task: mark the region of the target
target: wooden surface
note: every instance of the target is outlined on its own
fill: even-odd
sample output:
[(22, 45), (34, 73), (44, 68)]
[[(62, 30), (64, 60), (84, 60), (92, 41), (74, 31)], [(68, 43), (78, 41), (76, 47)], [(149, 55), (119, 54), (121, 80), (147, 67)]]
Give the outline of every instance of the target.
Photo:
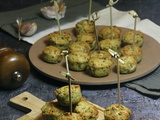
[[(19, 108), (21, 107), (22, 109), (20, 110), (24, 111), (22, 110), (27, 108), (28, 109), (29, 109), (30, 112), (19, 118), (16, 120), (43, 120), (43, 118), (41, 110), (42, 106), (45, 105), (45, 102), (38, 98), (32, 94), (28, 92), (23, 92), (25, 93), (22, 93), (10, 99), (10, 102), (15, 105), (13, 106), (18, 109)], [(97, 107), (97, 108), (99, 112), (99, 116), (97, 120), (104, 120), (104, 113), (103, 115), (104, 108), (101, 107), (90, 102), (92, 104)], [(55, 101), (57, 100), (52, 100)]]
[(18, 106), (22, 107), (26, 109), (26, 108), (30, 110), (30, 112), (18, 119), (16, 120), (26, 120), (24, 119), (31, 120), (42, 120), (41, 109), (44, 104), (45, 106), (45, 102), (31, 94), (32, 93), (26, 92), (23, 93), (18, 95), (13, 98), (10, 99), (10, 102), (15, 104), (15, 107)]

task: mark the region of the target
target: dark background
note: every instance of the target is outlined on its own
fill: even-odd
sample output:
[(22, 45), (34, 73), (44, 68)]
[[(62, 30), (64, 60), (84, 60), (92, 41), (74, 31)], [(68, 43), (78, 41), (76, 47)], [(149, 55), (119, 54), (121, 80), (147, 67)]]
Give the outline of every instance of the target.
[[(148, 18), (154, 22), (158, 24), (159, 24), (159, 20), (160, 12), (159, 14), (160, 6), (160, 1), (158, 0), (119, 0), (118, 4), (114, 5), (114, 7), (118, 9), (123, 11), (130, 10), (135, 10), (139, 15), (141, 19)], [(0, 12), (5, 11), (7, 11), (19, 9), (33, 5), (44, 2), (49, 1), (50, 0), (1, 0), (0, 5)], [(108, 2), (110, 0), (92, 0), (98, 2), (105, 6)]]
[[(28, 91), (32, 93), (39, 98), (45, 101), (49, 101), (55, 99), (55, 97), (52, 92), (53, 91), (57, 88), (65, 84), (60, 82), (56, 82), (49, 78), (40, 74), (31, 66), (31, 73), (29, 77), (22, 87), (15, 90), (6, 90), (0, 89), (0, 120), (14, 120), (26, 114), (9, 106), (8, 103), (9, 99), (25, 91)], [(128, 107), (133, 111), (133, 115), (131, 119), (132, 120), (159, 120), (160, 118), (160, 99), (149, 96), (144, 95), (134, 90), (129, 89), (123, 86), (123, 83), (122, 85), (121, 92), (122, 98), (122, 104), (124, 104)], [(123, 11), (134, 10), (136, 11), (141, 19), (143, 19), (147, 18), (159, 25), (160, 25), (160, 1), (158, 0), (119, 0), (119, 1), (114, 7), (118, 9)], [(116, 102), (117, 98), (117, 92), (116, 85), (110, 85), (104, 86), (106, 85), (102, 86), (82, 86), (82, 93), (85, 98), (86, 96), (88, 100), (100, 106), (105, 107), (112, 104)], [(28, 58), (28, 52), (31, 46), (32, 45), (23, 41), (19, 42), (18, 42), (16, 38), (13, 37), (1, 30), (0, 31), (0, 47), (2, 46), (6, 46), (14, 48), (16, 51), (23, 54)], [(47, 0), (0, 0), (0, 12), (7, 11), (15, 10), (34, 5), (39, 3), (49, 1)], [(98, 2), (104, 6), (108, 3), (108, 0), (93, 0), (97, 2)], [(71, 0), (75, 2), (78, 0)], [(16, 47), (20, 45), (20, 48)]]

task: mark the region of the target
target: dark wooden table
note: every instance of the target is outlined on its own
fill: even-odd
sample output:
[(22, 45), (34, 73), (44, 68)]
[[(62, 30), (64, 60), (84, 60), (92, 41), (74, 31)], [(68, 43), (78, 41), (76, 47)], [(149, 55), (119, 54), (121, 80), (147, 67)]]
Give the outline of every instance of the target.
[[(45, 101), (50, 101), (54, 99), (53, 91), (58, 88), (66, 84), (49, 78), (41, 74), (31, 66), (31, 71), (29, 76), (27, 80), (23, 85), (23, 86), (17, 89), (12, 90), (8, 90), (0, 89), (0, 120), (14, 120), (22, 116), (27, 113), (22, 112), (11, 107), (8, 104), (9, 99), (25, 91), (27, 91), (33, 94), (39, 98)], [(129, 89), (122, 84), (121, 91), (121, 99), (123, 104), (131, 109), (133, 113), (131, 120), (160, 120), (160, 99), (146, 96), (134, 90)], [(120, 10), (125, 10), (123, 11), (131, 10), (135, 10), (139, 15), (141, 19), (147, 18), (151, 20), (160, 26), (160, 1), (158, 0), (120, 0), (114, 7)], [(81, 85), (83, 97), (84, 96), (90, 101), (104, 108), (112, 104), (117, 103), (117, 85), (90, 86)], [(1, 30), (0, 31), (0, 46), (6, 46), (14, 48), (18, 52), (24, 54), (28, 59), (28, 52), (31, 46), (32, 45), (23, 41), (19, 42), (13, 37)], [(13, 10), (20, 9), (26, 7), (43, 2), (47, 1), (49, 0), (1, 0), (0, 5), (0, 12)], [(105, 1), (100, 1), (100, 4), (105, 5), (108, 3), (108, 0), (103, 0)], [(17, 46), (21, 46), (18, 49)], [(99, 0), (94, 1), (99, 2)]]

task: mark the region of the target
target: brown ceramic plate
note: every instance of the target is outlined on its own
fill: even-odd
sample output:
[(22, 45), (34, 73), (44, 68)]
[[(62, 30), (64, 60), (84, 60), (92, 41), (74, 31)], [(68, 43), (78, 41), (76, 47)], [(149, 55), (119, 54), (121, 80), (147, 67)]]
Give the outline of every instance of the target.
[[(143, 76), (151, 72), (155, 69), (160, 65), (160, 53), (159, 55), (160, 49), (160, 44), (155, 40), (151, 37), (145, 34), (144, 35), (144, 43), (142, 47), (143, 53), (143, 57), (142, 61), (138, 64), (137, 69), (134, 73), (128, 74), (124, 74), (120, 75), (121, 82), (125, 82), (130, 81)], [(42, 50), (47, 44), (49, 39), (48, 36), (44, 36), (35, 43), (34, 43), (30, 49), (29, 53), (29, 57), (31, 62), (35, 68), (45, 75), (59, 81), (67, 82), (67, 79), (59, 73), (61, 72), (59, 71), (66, 71), (66, 70), (65, 66), (64, 68), (65, 60), (61, 61), (61, 63), (55, 64), (50, 64), (45, 62), (40, 58), (42, 51)], [(70, 71), (71, 75), (76, 79), (73, 81), (72, 82), (74, 83), (84, 85), (102, 85), (113, 84), (117, 83), (117, 77), (116, 73), (112, 70), (109, 75), (109, 76), (99, 78), (93, 77), (89, 75), (84, 72), (78, 72)], [(64, 29), (63, 31), (70, 33), (74, 36), (74, 28)], [(122, 34), (129, 29), (124, 28), (120, 28), (122, 29)], [(99, 30), (103, 27), (106, 27), (104, 26), (97, 26), (98, 31)]]

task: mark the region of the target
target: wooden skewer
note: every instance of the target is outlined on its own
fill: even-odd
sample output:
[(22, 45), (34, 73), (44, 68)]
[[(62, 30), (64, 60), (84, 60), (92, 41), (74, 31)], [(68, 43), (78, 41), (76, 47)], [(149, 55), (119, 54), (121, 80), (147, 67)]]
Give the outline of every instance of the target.
[(72, 114), (72, 96), (71, 83), (70, 75), (69, 71), (68, 62), (68, 55), (65, 56), (66, 63), (67, 73), (69, 76), (67, 76), (68, 80), (68, 83), (69, 87), (68, 85), (69, 89), (69, 97), (70, 111), (71, 116)]
[(120, 86), (121, 88), (120, 83), (120, 78), (119, 65), (119, 58), (117, 58), (117, 75), (118, 87), (118, 104), (121, 104), (121, 93)]
[(89, 12), (88, 17), (88, 21), (90, 21), (90, 17), (92, 8), (92, 0), (90, 0), (89, 5)]
[(59, 16), (58, 15), (59, 7), (56, 1), (54, 1), (54, 4), (56, 13), (56, 17), (58, 28), (59, 33), (61, 36), (61, 32), (60, 23)]
[(113, 25), (112, 12), (112, 6), (118, 2), (118, 0), (115, 1), (111, 0), (110, 0), (108, 5), (106, 6), (109, 7), (110, 7), (110, 20), (111, 34), (111, 40), (113, 40)]
[(112, 6), (110, 6), (110, 20), (111, 32), (111, 40), (113, 40), (113, 26), (112, 13)]
[(137, 18), (136, 16), (135, 18), (134, 27), (134, 32), (133, 39), (132, 48), (135, 44), (135, 42), (136, 30)]
[(100, 51), (99, 41), (97, 31), (95, 21), (96, 23), (96, 19), (97, 21), (100, 17), (98, 14), (98, 12), (94, 12), (92, 15), (92, 18), (94, 22), (94, 30), (96, 38), (96, 40), (98, 51)]
[(65, 72), (61, 72), (62, 75), (65, 75), (68, 80), (68, 84), (69, 94), (69, 103), (70, 115), (72, 115), (72, 94), (71, 83), (71, 79), (74, 80), (71, 76), (69, 71), (68, 58), (68, 51), (62, 51), (62, 55), (66, 56), (65, 57), (66, 66), (67, 72), (68, 73)]
[(118, 91), (118, 104), (121, 104), (121, 92), (120, 87), (121, 89), (120, 82), (120, 73), (119, 66), (119, 62), (124, 63), (124, 61), (123, 61), (119, 58), (120, 56), (118, 53), (110, 49), (108, 49), (109, 53), (114, 57), (116, 58), (117, 66), (117, 81), (118, 85), (117, 83)]
[(130, 13), (135, 20), (134, 23), (134, 29), (133, 38), (132, 49), (135, 44), (136, 29), (137, 24), (138, 14), (134, 11), (129, 11), (129, 15)]

